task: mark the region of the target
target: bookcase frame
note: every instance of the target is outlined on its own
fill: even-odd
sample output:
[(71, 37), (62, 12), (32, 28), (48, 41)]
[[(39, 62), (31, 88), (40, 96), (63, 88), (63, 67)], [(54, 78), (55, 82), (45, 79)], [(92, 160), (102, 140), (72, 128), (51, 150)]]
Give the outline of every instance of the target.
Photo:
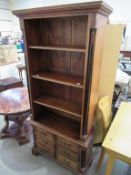
[[(22, 31), (24, 35), (25, 43), (26, 61), (28, 82), (32, 114), (31, 122), (34, 128), (34, 136), (35, 140), (33, 152), (41, 153), (38, 148), (39, 142), (42, 142), (42, 138), (49, 134), (49, 138), (53, 139), (53, 141), (48, 140), (49, 144), (42, 146), (51, 156), (53, 152), (53, 158), (65, 166), (74, 170), (78, 173), (83, 172), (86, 170), (91, 158), (91, 153), (93, 142), (93, 130), (95, 113), (98, 97), (99, 79), (103, 45), (104, 31), (101, 27), (107, 23), (108, 17), (112, 10), (107, 4), (100, 1), (96, 2), (82, 3), (77, 4), (57, 6), (38, 8), (14, 11), (13, 13), (19, 17)], [(61, 140), (59, 144), (59, 136), (62, 140), (63, 138), (71, 144), (64, 144), (66, 152), (67, 150), (67, 146), (73, 144), (78, 146), (77, 154), (78, 154), (80, 158), (77, 165), (74, 162), (67, 160), (60, 155), (62, 154), (57, 154), (59, 145), (63, 143)], [(53, 151), (51, 153), (46, 147), (51, 147)], [(40, 134), (46, 131), (46, 134), (42, 135)]]

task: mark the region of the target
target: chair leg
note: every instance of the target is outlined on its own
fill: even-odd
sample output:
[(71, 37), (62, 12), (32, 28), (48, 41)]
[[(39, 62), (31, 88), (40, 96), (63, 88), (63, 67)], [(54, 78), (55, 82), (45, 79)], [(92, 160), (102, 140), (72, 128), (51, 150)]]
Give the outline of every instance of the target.
[(100, 156), (96, 169), (96, 171), (100, 171), (99, 170), (102, 164), (102, 162), (104, 158), (105, 153), (105, 149), (102, 147), (102, 148)]
[(106, 173), (105, 175), (111, 175), (112, 170), (114, 162), (114, 158), (111, 156), (109, 156), (109, 159), (107, 164)]

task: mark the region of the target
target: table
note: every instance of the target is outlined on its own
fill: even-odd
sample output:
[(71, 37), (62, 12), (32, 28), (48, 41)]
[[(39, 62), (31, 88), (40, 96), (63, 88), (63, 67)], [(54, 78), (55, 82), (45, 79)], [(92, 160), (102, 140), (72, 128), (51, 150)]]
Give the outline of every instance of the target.
[(125, 57), (130, 57), (130, 61), (131, 59), (131, 50), (121, 50), (120, 53), (125, 55), (123, 56)]
[(6, 77), (8, 78), (0, 79), (0, 92), (4, 91), (5, 90), (17, 87), (23, 87), (23, 81), (15, 77)]
[(112, 170), (113, 165), (116, 159), (118, 159), (125, 162), (126, 163), (131, 164), (131, 133), (130, 135), (131, 129), (131, 103), (122, 102), (113, 122), (106, 136), (102, 145), (102, 149), (101, 154), (97, 168), (98, 171), (102, 163), (104, 156), (104, 155), (106, 152), (109, 156), (108, 162), (107, 164), (106, 175), (110, 175)]
[[(5, 116), (5, 125), (3, 129), (1, 131), (1, 138), (14, 137), (19, 141), (19, 144), (24, 144), (28, 142), (29, 141), (29, 137), (32, 131), (32, 128), (31, 125), (25, 120), (29, 117), (30, 113), (30, 106), (29, 102), (28, 89), (25, 87), (18, 87), (20, 88), (15, 88), (4, 91), (0, 93), (0, 114)], [(9, 127), (9, 121), (13, 121), (15, 123)]]

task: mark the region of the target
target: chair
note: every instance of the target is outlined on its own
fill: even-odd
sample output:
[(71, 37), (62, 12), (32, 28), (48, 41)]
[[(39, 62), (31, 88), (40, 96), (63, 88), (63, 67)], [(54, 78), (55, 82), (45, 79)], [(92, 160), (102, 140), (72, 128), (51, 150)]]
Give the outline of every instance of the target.
[(98, 114), (96, 120), (96, 122), (95, 127), (96, 125), (95, 131), (95, 135), (94, 144), (102, 143), (105, 136), (110, 125), (112, 118), (111, 104), (111, 100), (110, 100), (109, 96), (104, 96), (106, 97), (102, 97), (99, 101), (98, 106)]
[(23, 80), (22, 73), (23, 70), (26, 70), (26, 66), (22, 64), (20, 64), (16, 65), (16, 66), (18, 70), (20, 79)]

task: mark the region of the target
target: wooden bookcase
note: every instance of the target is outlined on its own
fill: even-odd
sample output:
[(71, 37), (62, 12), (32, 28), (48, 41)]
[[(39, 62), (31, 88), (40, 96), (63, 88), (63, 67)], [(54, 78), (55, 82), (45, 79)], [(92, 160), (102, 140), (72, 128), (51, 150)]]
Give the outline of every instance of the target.
[(31, 122), (34, 129), (34, 142), (33, 153), (35, 154), (39, 153), (47, 155), (66, 167), (78, 173), (85, 173), (91, 161), (91, 157), (93, 141), (93, 130), (95, 111), (98, 98), (98, 93), (99, 79), (104, 33), (100, 28), (107, 23), (107, 18), (111, 11), (111, 7), (101, 2), (93, 2), (59, 6), (39, 8), (24, 10), (14, 11), (14, 14), (20, 18), (21, 29), (23, 30), (25, 40), (26, 58), (29, 84), (29, 88), (32, 114)]

